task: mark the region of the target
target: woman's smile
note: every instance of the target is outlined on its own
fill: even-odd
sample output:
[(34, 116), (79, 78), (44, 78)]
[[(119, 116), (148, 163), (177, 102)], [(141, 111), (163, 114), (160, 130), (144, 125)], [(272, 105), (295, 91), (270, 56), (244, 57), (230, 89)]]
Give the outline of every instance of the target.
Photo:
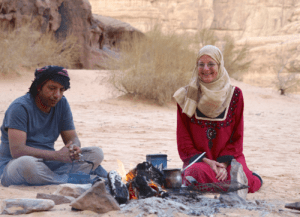
[(198, 74), (200, 78), (204, 83), (210, 83), (216, 80), (217, 79), (218, 71), (218, 65), (215, 60), (211, 57), (207, 55), (202, 55), (204, 56), (201, 56), (197, 63), (198, 69)]

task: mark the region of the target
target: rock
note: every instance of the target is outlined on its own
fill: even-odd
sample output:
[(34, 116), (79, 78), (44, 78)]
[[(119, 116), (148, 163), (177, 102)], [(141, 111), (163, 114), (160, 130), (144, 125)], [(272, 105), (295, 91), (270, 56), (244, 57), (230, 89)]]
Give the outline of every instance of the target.
[(93, 211), (97, 213), (104, 213), (115, 210), (120, 210), (118, 203), (111, 195), (107, 193), (105, 189), (105, 185), (104, 181), (99, 181), (101, 182), (96, 182), (90, 189), (83, 194), (70, 204), (71, 207), (76, 210), (89, 210)]
[(109, 183), (108, 178), (104, 178), (97, 176), (98, 177), (94, 178), (94, 182), (91, 184), (94, 185), (98, 182), (104, 181), (106, 190), (106, 192), (112, 195), (111, 188)]
[(93, 16), (96, 21), (99, 24), (103, 24), (99, 26), (104, 26), (105, 29), (104, 34), (104, 44), (108, 47), (114, 47), (118, 45), (120, 41), (125, 40), (124, 36), (125, 34), (133, 36), (135, 34), (137, 35), (135, 36), (143, 37), (144, 35), (141, 31), (133, 27), (129, 24), (113, 18), (95, 14)]
[(246, 200), (242, 198), (235, 192), (229, 192), (227, 193), (221, 194), (219, 198), (220, 202), (230, 206), (243, 205), (247, 205), (247, 204)]
[(138, 0), (133, 3), (129, 0), (121, 1), (123, 2), (107, 0), (100, 1), (94, 0), (90, 0), (92, 7), (93, 13), (99, 14), (121, 20), (124, 22), (128, 22), (133, 26), (145, 32), (147, 31), (157, 23), (161, 23), (165, 30), (175, 29), (179, 31), (185, 30), (189, 31), (194, 31), (199, 28), (208, 27), (214, 19), (213, 6), (213, 0), (205, 1), (197, 1), (193, 0), (177, 1), (173, 0), (167, 1), (154, 1)]
[(90, 64), (95, 68), (106, 69), (110, 69), (116, 66), (110, 66), (111, 58), (118, 59), (120, 55), (118, 51), (118, 47), (121, 41), (130, 40), (134, 37), (144, 37), (144, 33), (137, 29), (133, 27), (129, 24), (113, 18), (99, 15), (93, 14), (95, 24), (98, 28), (102, 28), (102, 33), (100, 36), (95, 33), (91, 42), (92, 46), (92, 54), (93, 58), (90, 59)]
[(293, 209), (298, 210), (300, 210), (300, 202), (297, 202), (293, 203), (289, 203), (285, 204), (285, 208)]
[[(229, 191), (234, 189), (238, 186), (235, 185), (239, 183), (246, 186), (248, 185), (248, 180), (243, 170), (243, 168), (242, 164), (241, 164), (234, 159), (231, 162), (231, 167), (230, 172), (231, 182), (232, 182), (229, 188)], [(245, 200), (248, 192), (248, 188), (247, 188), (236, 191), (236, 192), (239, 196)]]
[(56, 37), (63, 40), (67, 36), (68, 32), (72, 32), (73, 35), (77, 37), (79, 46), (81, 45), (80, 57), (79, 61), (77, 65), (78, 68), (83, 68), (88, 69), (91, 67), (89, 62), (91, 49), (90, 43), (92, 22), (93, 19), (91, 10), (91, 6), (88, 0), (67, 0), (63, 1), (57, 1), (62, 3), (57, 7), (60, 16), (60, 20), (59, 28), (55, 32)]
[[(134, 3), (130, 0), (104, 0), (100, 1), (96, 0), (90, 0), (93, 13), (108, 17), (114, 18), (127, 23), (144, 32), (149, 31), (158, 22), (166, 32), (173, 31), (180, 33), (193, 33), (205, 28), (213, 30), (217, 37), (221, 40), (225, 35), (229, 35), (238, 40), (243, 41), (249, 48), (248, 60), (253, 60), (248, 71), (253, 72), (266, 71), (277, 74), (286, 58), (290, 57), (284, 71), (293, 72), (298, 72), (300, 68), (300, 56), (296, 49), (299, 44), (300, 24), (300, 2), (293, 0), (284, 1), (280, 0), (269, 1), (271, 0), (250, 0), (246, 1), (226, 0), (215, 1), (211, 0), (199, 1), (192, 0), (178, 1), (173, 0), (165, 1), (156, 1), (136, 0)], [(105, 69), (105, 60), (103, 60), (100, 65)], [(265, 61), (265, 56), (269, 56), (268, 61)], [(272, 84), (277, 82), (276, 76)], [(222, 50), (222, 45), (218, 47)], [(108, 53), (103, 52), (103, 56)], [(110, 43), (114, 41), (110, 39)]]
[[(105, 55), (108, 53), (101, 49), (103, 49), (104, 44), (115, 46), (118, 41), (121, 40), (124, 32), (137, 32), (142, 35), (144, 35), (140, 31), (121, 21), (118, 21), (112, 18), (106, 18), (113, 22), (106, 27), (104, 22), (100, 22), (107, 19), (103, 16), (99, 21), (92, 13), (90, 4), (88, 0), (58, 0), (54, 1), (30, 0), (2, 0), (0, 3), (0, 25), (4, 27), (4, 29), (12, 29), (19, 28), (25, 23), (31, 21), (32, 17), (36, 22), (37, 28), (42, 32), (48, 32), (53, 33), (58, 40), (62, 41), (67, 37), (68, 33), (72, 33), (78, 40), (78, 45), (80, 45), (80, 56), (75, 65), (76, 68), (83, 68), (87, 69), (92, 68), (106, 67), (105, 63)], [(120, 25), (115, 25), (116, 23), (120, 23)]]
[(297, 20), (300, 20), (299, 8), (300, 4), (296, 1), (266, 0), (249, 0), (245, 1), (227, 0), (223, 0), (215, 1), (211, 0), (199, 1), (191, 0), (179, 1), (175, 0), (161, 1), (155, 1), (137, 0), (133, 2), (130, 0), (104, 0), (100, 1), (96, 0), (90, 0), (92, 7), (93, 13), (100, 14), (104, 16), (108, 16), (128, 23), (144, 32), (148, 31), (156, 22), (161, 24), (165, 30), (176, 30), (176, 32), (194, 32), (203, 28), (210, 28), (216, 31), (220, 35), (229, 34), (238, 38), (242, 37), (263, 36), (271, 35), (275, 31), (281, 28), (290, 22), (295, 26)]
[(75, 198), (77, 198), (89, 189), (91, 188), (92, 184), (62, 184), (61, 186), (60, 184), (57, 190), (54, 194), (57, 195), (69, 196)]
[(60, 195), (48, 194), (38, 193), (36, 198), (41, 199), (48, 199), (54, 201), (55, 205), (65, 204), (66, 203), (70, 203), (76, 199), (73, 197)]
[[(33, 17), (37, 22), (37, 27), (42, 32), (53, 32), (58, 40), (64, 40), (66, 37), (68, 32), (72, 32), (73, 35), (77, 37), (78, 43), (81, 47), (81, 55), (77, 63), (77, 68), (89, 68), (90, 47), (89, 46), (91, 30), (91, 22), (92, 18), (91, 7), (87, 0), (64, 0), (66, 1), (59, 0), (55, 1), (27, 0), (20, 1), (18, 0), (3, 0), (0, 4), (1, 9), (0, 15), (5, 15), (2, 20), (0, 16), (0, 23), (8, 28), (18, 28), (22, 26), (24, 22), (29, 22)], [(7, 19), (7, 14), (9, 14), (13, 17), (11, 20)]]
[(55, 204), (54, 201), (45, 199), (8, 199), (3, 201), (4, 205), (3, 206), (4, 208), (2, 214), (16, 215), (21, 214), (26, 214), (34, 212), (43, 211), (47, 211), (53, 208)]

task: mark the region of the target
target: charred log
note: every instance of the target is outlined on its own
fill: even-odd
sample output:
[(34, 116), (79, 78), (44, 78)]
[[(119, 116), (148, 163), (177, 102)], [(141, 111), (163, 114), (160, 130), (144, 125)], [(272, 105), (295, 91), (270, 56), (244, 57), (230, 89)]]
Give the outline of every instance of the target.
[(164, 182), (164, 177), (161, 171), (152, 165), (152, 164), (148, 162), (145, 162), (138, 164), (136, 168), (136, 175), (147, 177), (146, 178), (147, 181), (152, 180), (159, 185), (162, 186)]
[(168, 193), (163, 190), (161, 186), (163, 185), (164, 181), (164, 177), (160, 170), (153, 166), (150, 162), (144, 162), (139, 164), (132, 170), (127, 174), (127, 182), (128, 180), (127, 186), (129, 190), (130, 195), (130, 199), (136, 199), (140, 198), (141, 199), (150, 197), (155, 196), (164, 197), (168, 196)]
[(116, 199), (119, 204), (123, 204), (127, 202), (129, 199), (129, 193), (126, 184), (123, 183), (121, 177), (116, 171), (113, 170), (108, 173), (108, 179), (109, 185), (111, 189), (111, 193), (115, 199)]
[(158, 195), (158, 192), (154, 189), (148, 185), (147, 179), (146, 177), (141, 175), (137, 175), (134, 182), (133, 183), (133, 187), (135, 187), (139, 189), (139, 198), (142, 199)]

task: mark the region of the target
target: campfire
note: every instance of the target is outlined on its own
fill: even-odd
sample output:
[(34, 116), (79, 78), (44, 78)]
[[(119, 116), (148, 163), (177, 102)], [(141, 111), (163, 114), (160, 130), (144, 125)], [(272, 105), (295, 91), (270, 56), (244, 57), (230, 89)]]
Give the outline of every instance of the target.
[[(212, 183), (198, 183), (193, 177), (189, 176), (185, 177), (188, 186), (182, 185), (181, 173), (182, 169), (169, 169), (163, 164), (147, 160), (146, 162), (140, 163), (133, 168), (126, 172), (122, 162), (118, 161), (119, 167), (119, 171), (111, 170), (107, 175), (101, 176), (95, 176), (93, 186), (85, 196), (95, 196), (100, 199), (100, 203), (88, 202), (88, 205), (94, 204), (98, 211), (99, 203), (105, 207), (113, 205), (124, 212), (137, 208), (144, 212), (139, 215), (145, 215), (154, 213), (158, 216), (165, 216), (165, 213), (182, 212), (186, 214), (196, 216), (205, 215), (207, 216), (218, 212), (219, 208), (236, 205), (242, 206), (246, 206), (247, 202), (235, 193), (230, 192), (249, 187), (239, 183), (235, 183), (231, 181)], [(219, 199), (215, 196), (213, 200), (204, 196), (205, 193), (221, 193)], [(82, 196), (82, 201), (76, 203), (72, 208), (82, 210), (81, 202), (86, 200)], [(175, 176), (175, 180), (175, 185), (170, 184)], [(108, 205), (102, 203), (105, 197)], [(180, 171), (180, 179), (178, 179), (178, 170)], [(253, 205), (249, 208), (253, 209)], [(177, 173), (170, 173), (170, 171)]]
[(228, 181), (220, 183), (207, 183), (203, 184), (197, 183), (191, 183), (191, 185), (174, 189), (166, 188), (166, 179), (162, 171), (154, 166), (149, 162), (144, 162), (139, 164), (134, 168), (130, 170), (126, 173), (123, 165), (120, 161), (118, 162), (120, 171), (115, 171), (113, 170), (108, 173), (108, 179), (106, 183), (106, 189), (112, 194), (119, 204), (125, 204), (128, 200), (132, 200), (143, 199), (151, 197), (159, 197), (163, 198), (167, 197), (171, 194), (189, 195), (194, 194), (201, 194), (210, 192), (219, 193), (234, 191), (249, 187), (243, 185), (239, 183), (233, 183), (232, 181)]
[(119, 204), (125, 204), (128, 200), (137, 199), (142, 199), (155, 196), (164, 198), (169, 195), (164, 188), (164, 178), (163, 174), (159, 169), (155, 168), (152, 164), (148, 162), (144, 162), (139, 164), (133, 169), (126, 173), (123, 165), (118, 161), (120, 171), (110, 171), (108, 174), (107, 190), (115, 197)]
[(143, 162), (143, 163), (137, 165), (137, 167), (129, 171), (130, 172), (126, 174), (126, 180), (129, 193), (129, 199), (137, 199), (141, 198), (141, 199), (154, 196), (165, 197), (167, 196), (167, 191), (163, 189), (164, 187), (164, 177), (162, 173), (159, 169), (155, 168), (151, 163), (147, 162)]

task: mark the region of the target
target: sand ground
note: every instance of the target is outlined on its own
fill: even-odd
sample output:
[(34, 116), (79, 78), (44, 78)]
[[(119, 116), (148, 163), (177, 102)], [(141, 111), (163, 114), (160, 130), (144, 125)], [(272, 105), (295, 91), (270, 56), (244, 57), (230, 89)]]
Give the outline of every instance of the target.
[[(70, 103), (74, 118), (75, 126), (83, 147), (92, 146), (100, 146), (106, 155), (102, 165), (109, 171), (118, 169), (117, 159), (121, 161), (127, 170), (146, 160), (146, 155), (161, 153), (168, 155), (168, 168), (178, 168), (182, 166), (176, 147), (176, 105), (172, 102), (163, 107), (155, 105), (151, 100), (134, 99), (123, 96), (112, 87), (108, 82), (109, 71), (85, 70), (69, 70), (71, 81), (71, 89), (66, 91), (65, 95)], [(300, 201), (300, 168), (299, 164), (300, 146), (300, 97), (296, 95), (281, 96), (274, 90), (252, 86), (232, 79), (232, 84), (241, 88), (243, 92), (245, 105), (244, 116), (245, 129), (244, 136), (244, 152), (248, 166), (252, 170), (258, 172), (264, 180), (264, 184), (260, 191), (247, 196), (247, 200), (263, 200), (273, 204), (275, 208), (263, 216), (299, 216), (300, 212), (295, 211), (284, 208), (284, 204)], [(1, 124), (6, 110), (10, 103), (16, 98), (26, 93), (33, 79), (33, 73), (26, 73), (21, 76), (0, 76), (0, 116)], [(0, 200), (11, 198), (35, 198), (37, 193), (53, 193), (58, 186), (27, 187), (23, 186), (12, 186), (7, 188), (0, 185)], [(86, 211), (74, 213), (70, 211), (68, 204), (56, 206), (49, 212), (33, 213), (25, 216), (96, 216), (94, 212)], [(220, 214), (213, 216), (261, 216), (260, 212), (247, 210), (231, 209), (223, 209)], [(111, 212), (101, 216), (122, 216), (117, 212)], [(60, 138), (56, 144), (57, 150), (64, 145)], [(128, 216), (135, 216), (139, 213), (133, 213)], [(175, 216), (185, 216), (183, 213)]]

